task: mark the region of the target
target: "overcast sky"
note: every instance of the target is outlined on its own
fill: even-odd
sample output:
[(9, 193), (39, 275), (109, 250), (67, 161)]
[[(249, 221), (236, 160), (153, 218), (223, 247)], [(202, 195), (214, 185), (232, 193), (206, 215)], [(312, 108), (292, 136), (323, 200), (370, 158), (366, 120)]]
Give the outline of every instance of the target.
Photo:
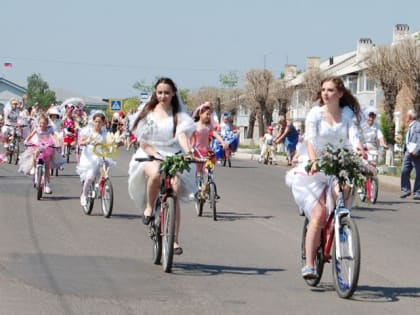
[[(159, 0), (66, 0), (0, 0), (1, 15), (0, 20), (1, 33), (0, 46), (1, 75), (25, 87), (28, 75), (39, 73), (50, 86), (72, 90), (86, 96), (115, 97), (126, 97), (139, 94), (132, 86), (139, 79), (151, 85), (156, 76), (170, 76), (180, 88), (193, 90), (203, 86), (220, 86), (219, 75), (234, 69), (242, 76), (250, 69), (267, 67), (278, 77), (287, 63), (296, 65), (301, 69), (305, 68), (306, 56), (320, 56), (322, 61), (331, 56), (355, 50), (358, 39), (368, 37), (376, 44), (391, 44), (394, 24), (408, 24), (411, 32), (420, 31), (420, 0), (354, 0), (350, 1), (330, 0)], [(12, 69), (3, 67), (5, 62), (13, 63)]]

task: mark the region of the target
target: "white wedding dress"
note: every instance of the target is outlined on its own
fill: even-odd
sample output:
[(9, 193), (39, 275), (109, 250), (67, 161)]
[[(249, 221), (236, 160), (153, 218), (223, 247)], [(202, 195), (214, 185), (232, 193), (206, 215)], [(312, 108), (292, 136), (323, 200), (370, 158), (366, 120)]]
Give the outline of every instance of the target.
[[(322, 107), (317, 104), (308, 112), (305, 124), (306, 128), (305, 141), (312, 143), (318, 156), (320, 151), (329, 143), (337, 147), (346, 147), (351, 148), (356, 146), (360, 140), (360, 132), (356, 117), (351, 109), (347, 106), (342, 109), (341, 120), (342, 121), (333, 126), (326, 122), (323, 115)], [(300, 148), (299, 157), (299, 165), (286, 173), (286, 184), (291, 188), (293, 196), (298, 207), (303, 210), (307, 218), (310, 218), (311, 212), (316, 202), (327, 187), (327, 207), (328, 213), (333, 210), (334, 206), (331, 193), (332, 181), (335, 179), (330, 176), (326, 176), (323, 172), (318, 172), (313, 175), (306, 174), (305, 167), (309, 161), (305, 146)]]

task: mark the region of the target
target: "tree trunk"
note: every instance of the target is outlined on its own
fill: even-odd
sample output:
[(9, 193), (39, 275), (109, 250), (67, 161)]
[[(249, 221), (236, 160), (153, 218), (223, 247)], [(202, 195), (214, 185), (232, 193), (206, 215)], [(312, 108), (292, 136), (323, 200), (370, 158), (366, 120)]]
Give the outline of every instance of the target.
[(391, 137), (388, 140), (389, 144), (394, 145), (395, 143), (395, 125), (394, 116), (396, 100), (399, 89), (396, 89), (395, 86), (391, 85), (382, 85), (382, 86), (384, 93), (384, 110), (390, 123), (390, 133)]
[(260, 109), (257, 114), (258, 123), (259, 135), (260, 138), (264, 137), (265, 132), (264, 123), (263, 111)]
[(256, 120), (256, 111), (255, 109), (250, 113), (249, 117), (248, 130), (246, 138), (249, 139), (253, 139), (254, 128)]
[(216, 100), (215, 110), (218, 118), (218, 121), (221, 122), (221, 101), (220, 97), (217, 97)]

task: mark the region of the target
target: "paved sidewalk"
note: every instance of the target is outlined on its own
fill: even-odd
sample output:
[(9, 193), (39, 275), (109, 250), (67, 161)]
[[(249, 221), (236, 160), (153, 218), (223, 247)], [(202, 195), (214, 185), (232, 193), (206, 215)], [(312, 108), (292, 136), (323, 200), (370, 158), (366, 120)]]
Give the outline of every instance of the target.
[[(379, 188), (387, 192), (400, 193), (400, 177), (396, 176), (384, 175), (379, 174)], [(255, 154), (246, 152), (244, 152), (239, 149), (234, 155), (234, 158), (246, 160), (252, 160), (258, 163), (259, 154)], [(286, 160), (284, 156), (278, 156), (278, 166), (281, 167), (288, 168)]]

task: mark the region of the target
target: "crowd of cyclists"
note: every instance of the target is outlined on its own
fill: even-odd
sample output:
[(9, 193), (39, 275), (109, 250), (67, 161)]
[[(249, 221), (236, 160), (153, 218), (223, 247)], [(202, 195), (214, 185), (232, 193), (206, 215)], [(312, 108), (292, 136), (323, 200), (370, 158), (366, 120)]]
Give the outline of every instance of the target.
[[(60, 104), (53, 104), (44, 112), (37, 103), (30, 108), (25, 107), (25, 99), (12, 98), (5, 108), (2, 121), (3, 161), (8, 152), (10, 136), (16, 129), (27, 149), (19, 155), (18, 170), (26, 175), (33, 173), (37, 145), (48, 143), (50, 149), (45, 153), (46, 173), (46, 181), (45, 194), (51, 194), (53, 190), (50, 180), (51, 169), (62, 169), (65, 165), (67, 152), (80, 152), (76, 169), (82, 184), (80, 203), (82, 207), (86, 207), (88, 190), (100, 170), (102, 163), (116, 164), (111, 158), (101, 159), (94, 155), (93, 148), (97, 143), (105, 143), (130, 150), (135, 149), (128, 171), (128, 192), (138, 209), (143, 215), (142, 222), (148, 226), (153, 218), (153, 203), (157, 196), (160, 183), (159, 167), (161, 159), (181, 152), (192, 158), (201, 158), (213, 151), (216, 159), (222, 159), (238, 149), (239, 138), (233, 126), (230, 113), (223, 113), (219, 122), (209, 101), (198, 106), (192, 114), (188, 113), (177, 93), (177, 87), (170, 78), (160, 78), (156, 83), (150, 100), (145, 104), (141, 104), (137, 110), (126, 113), (122, 111), (115, 112), (108, 120), (103, 111), (93, 111), (88, 114), (82, 99), (73, 98)], [(326, 106), (321, 103), (312, 110), (307, 128), (306, 143), (312, 144), (305, 153), (310, 159), (316, 162), (316, 153), (321, 139), (318, 135), (326, 130), (331, 134), (330, 140), (337, 140), (334, 134), (337, 126), (342, 126), (342, 134), (348, 138), (346, 142), (351, 142), (351, 132), (355, 117), (361, 115), (359, 104), (355, 102), (355, 109), (340, 105), (340, 93), (346, 93), (339, 80), (332, 79), (323, 82), (319, 98)], [(301, 186), (306, 180), (318, 180), (318, 175), (289, 181), (297, 204), (302, 203), (301, 207), (311, 219), (308, 231), (307, 265), (302, 269), (302, 275), (306, 278), (314, 276), (313, 255), (325, 213), (325, 183), (318, 181), (320, 195), (308, 201), (308, 194), (303, 191), (311, 185)], [(269, 126), (263, 140), (264, 144), (263, 151), (269, 150), (273, 155), (273, 162), (277, 163), (273, 147), (281, 141), (287, 142), (287, 162), (290, 167), (293, 161), (298, 161), (296, 147), (303, 136), (298, 133), (292, 124), (285, 120), (281, 121), (282, 131), (274, 137), (273, 128)], [(376, 112), (372, 110), (366, 113), (367, 119), (365, 125), (365, 149), (360, 141), (357, 147), (367, 159), (366, 149), (376, 158), (379, 146), (388, 149), (376, 122)], [(197, 191), (195, 175), (196, 168), (194, 164), (188, 172), (184, 172), (173, 185), (178, 196), (177, 213), (181, 214), (179, 199), (193, 199)], [(178, 214), (176, 224), (175, 254), (182, 254), (182, 249), (179, 242), (180, 216)], [(136, 158), (140, 158), (153, 155), (156, 159), (142, 163), (136, 162)], [(314, 174), (318, 171), (315, 163), (309, 173)], [(328, 121), (323, 125), (319, 124)]]

